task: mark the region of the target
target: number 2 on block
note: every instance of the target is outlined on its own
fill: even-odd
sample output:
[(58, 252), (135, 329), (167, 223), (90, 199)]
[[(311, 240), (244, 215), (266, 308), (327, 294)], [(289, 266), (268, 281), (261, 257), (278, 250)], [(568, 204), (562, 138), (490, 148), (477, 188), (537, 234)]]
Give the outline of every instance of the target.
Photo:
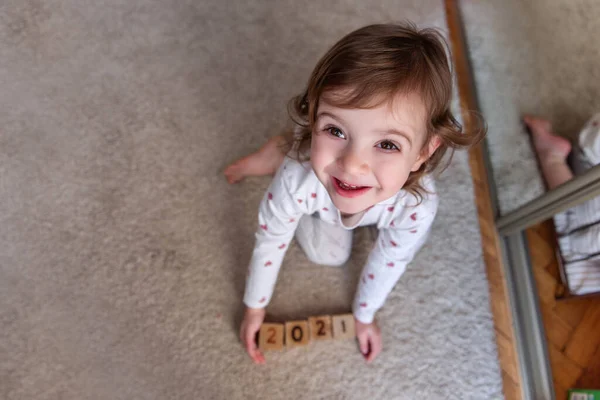
[(284, 345), (284, 325), (277, 323), (263, 323), (260, 329), (259, 336), (259, 348), (262, 350), (279, 350), (283, 349)]
[(275, 328), (272, 327), (267, 330), (269, 337), (268, 335), (267, 343), (272, 344), (276, 344), (276, 336), (277, 332)]
[(312, 340), (324, 340), (332, 338), (331, 316), (318, 316), (316, 317), (310, 317), (309, 322)]
[(318, 327), (317, 336), (324, 336), (326, 335), (325, 328), (325, 322), (321, 320), (319, 320), (315, 323)]

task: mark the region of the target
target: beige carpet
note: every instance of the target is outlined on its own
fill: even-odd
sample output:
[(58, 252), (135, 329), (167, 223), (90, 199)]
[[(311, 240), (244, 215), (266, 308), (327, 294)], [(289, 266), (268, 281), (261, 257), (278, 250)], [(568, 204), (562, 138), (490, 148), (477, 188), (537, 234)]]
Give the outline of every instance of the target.
[(533, 113), (547, 118), (553, 123), (556, 133), (574, 139), (585, 122), (600, 109), (600, 48), (595, 40), (600, 34), (600, 2), (593, 0), (550, 1), (542, 0), (509, 0), (501, 3), (478, 1), (461, 1), (481, 108), (489, 126), (488, 140), (502, 214), (506, 213), (542, 194), (545, 190), (529, 140), (520, 122), (523, 113)]
[[(378, 317), (383, 333), (384, 351), (373, 365), (365, 365), (353, 341), (313, 343), (309, 347), (268, 354), (266, 366), (253, 366), (237, 339), (245, 272), (252, 249), (258, 202), (270, 180), (255, 178), (235, 187), (227, 185), (220, 172), (227, 163), (251, 151), (286, 124), (285, 102), (302, 88), (313, 65), (326, 48), (348, 31), (373, 22), (411, 19), (423, 26), (445, 27), (442, 1), (355, 1), (178, 1), (6, 0), (0, 3), (0, 399), (127, 399), (500, 399), (501, 383), (470, 176), (465, 153), (458, 156), (438, 184), (442, 204), (430, 240), (390, 296)], [(269, 312), (270, 321), (348, 311), (359, 272), (371, 244), (368, 230), (358, 230), (356, 250), (346, 268), (330, 269), (311, 265), (296, 245), (289, 250)]]

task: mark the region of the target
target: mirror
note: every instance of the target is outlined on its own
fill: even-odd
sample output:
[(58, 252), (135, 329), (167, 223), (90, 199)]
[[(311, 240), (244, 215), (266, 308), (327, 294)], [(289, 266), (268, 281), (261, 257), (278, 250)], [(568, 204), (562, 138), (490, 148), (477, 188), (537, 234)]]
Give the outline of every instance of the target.
[(592, 1), (534, 1), (477, 2), (461, 2), (462, 11), (472, 66), (481, 108), (489, 127), (488, 144), (497, 187), (500, 210), (503, 216), (545, 192), (545, 187), (531, 142), (522, 122), (522, 117), (527, 114), (543, 117), (550, 122), (554, 133), (573, 141), (587, 121), (600, 110), (600, 50), (595, 39), (600, 32), (600, 26), (597, 22), (600, 11), (600, 3)]
[[(564, 193), (580, 193), (571, 188), (587, 172), (589, 178), (600, 161), (600, 50), (596, 39), (600, 33), (600, 2), (587, 0), (565, 1), (509, 1), (499, 2), (461, 2), (461, 10), (480, 109), (489, 127), (487, 142), (501, 221), (502, 217), (525, 211), (524, 219), (531, 216), (522, 207), (543, 195), (545, 199)], [(540, 338), (547, 345), (539, 351), (538, 341), (521, 340), (522, 359), (529, 361), (527, 388), (538, 394), (553, 386), (555, 398), (565, 399), (570, 389), (595, 389), (600, 388), (598, 318), (600, 307), (600, 197), (579, 195), (579, 203), (557, 213), (546, 222), (531, 224), (522, 232), (511, 232), (503, 242), (507, 252), (505, 266), (515, 276), (516, 320), (527, 321), (514, 331), (522, 339)], [(545, 364), (550, 366), (549, 377), (545, 378)]]

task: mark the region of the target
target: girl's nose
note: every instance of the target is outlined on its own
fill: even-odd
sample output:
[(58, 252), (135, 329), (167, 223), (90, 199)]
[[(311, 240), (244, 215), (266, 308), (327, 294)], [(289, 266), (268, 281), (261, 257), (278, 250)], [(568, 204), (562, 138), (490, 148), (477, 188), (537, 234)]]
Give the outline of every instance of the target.
[(369, 165), (364, 156), (363, 156), (355, 150), (347, 148), (338, 160), (341, 168), (350, 176), (361, 176), (367, 174), (369, 171)]

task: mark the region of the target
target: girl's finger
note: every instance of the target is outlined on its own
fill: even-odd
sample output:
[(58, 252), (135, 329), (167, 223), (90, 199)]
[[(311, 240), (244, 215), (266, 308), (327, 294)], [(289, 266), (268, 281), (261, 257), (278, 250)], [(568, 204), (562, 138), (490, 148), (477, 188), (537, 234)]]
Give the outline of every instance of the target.
[(265, 363), (265, 359), (261, 351), (254, 344), (253, 348), (249, 349), (248, 348), (248, 352), (251, 357), (255, 363), (259, 364), (263, 364)]
[(261, 350), (256, 349), (254, 358), (255, 362), (259, 364), (263, 364), (265, 363), (265, 359), (263, 355), (260, 351)]
[(369, 338), (371, 350), (367, 359), (367, 362), (372, 362), (382, 350), (382, 342), (380, 336), (376, 335), (374, 335)]
[(265, 362), (264, 356), (262, 354), (258, 349), (256, 345), (255, 339), (256, 333), (251, 329), (247, 329), (245, 339), (246, 349), (248, 353), (255, 363), (262, 364)]
[(362, 333), (356, 336), (359, 342), (359, 347), (360, 351), (365, 357), (367, 356), (369, 351), (368, 336), (366, 333)]
[(243, 327), (240, 329), (240, 333), (239, 336), (240, 340), (244, 347), (246, 346), (245, 333), (245, 331)]
[(249, 354), (252, 355), (256, 347), (255, 341), (254, 340), (254, 336), (251, 331), (251, 330), (247, 329), (245, 333), (244, 340), (243, 339), (246, 348)]

